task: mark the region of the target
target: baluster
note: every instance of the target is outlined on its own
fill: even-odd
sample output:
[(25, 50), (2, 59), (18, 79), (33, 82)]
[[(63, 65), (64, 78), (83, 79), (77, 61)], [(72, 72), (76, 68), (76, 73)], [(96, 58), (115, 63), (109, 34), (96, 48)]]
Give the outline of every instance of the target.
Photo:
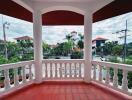
[(110, 68), (108, 67), (106, 67), (106, 76), (105, 83), (108, 84), (109, 84), (110, 80), (110, 76), (109, 72)]
[(4, 80), (5, 90), (8, 90), (10, 87), (10, 82), (9, 73), (9, 69), (5, 69), (7, 70), (4, 70), (4, 75), (5, 79)]
[(22, 69), (22, 79), (23, 83), (26, 83), (26, 75), (25, 70), (25, 66), (23, 66)]
[(82, 70), (81, 72), (82, 65), (83, 64), (79, 63), (79, 78), (83, 77), (82, 76)]
[(62, 76), (62, 62), (61, 64), (60, 62), (59, 71), (60, 79)]
[(118, 87), (118, 75), (117, 77), (118, 69), (116, 68), (114, 68), (114, 72), (113, 81), (113, 85), (114, 87)]
[(45, 63), (45, 78), (49, 77), (48, 76), (48, 74), (47, 63)]
[(57, 63), (55, 63), (55, 78), (57, 78), (58, 77), (57, 72)]
[(69, 78), (73, 77), (72, 76), (72, 63), (69, 63)]
[(67, 78), (67, 63), (64, 63), (64, 75), (65, 73), (64, 77)]
[(74, 76), (76, 79), (77, 75), (77, 63), (74, 63), (74, 69), (75, 67), (74, 72)]
[(93, 65), (94, 69), (93, 70), (93, 79), (96, 80), (96, 65)]
[(29, 65), (29, 80), (33, 80), (32, 69), (32, 65)]
[(17, 86), (19, 85), (19, 79), (18, 72), (18, 68), (15, 68), (14, 71), (14, 85)]
[(53, 76), (52, 65), (52, 63), (50, 63), (50, 75), (51, 79)]
[(128, 71), (124, 70), (123, 71), (123, 75), (122, 84), (122, 88), (124, 91), (128, 91), (128, 80), (127, 79)]
[(99, 65), (99, 81), (102, 81), (102, 66)]

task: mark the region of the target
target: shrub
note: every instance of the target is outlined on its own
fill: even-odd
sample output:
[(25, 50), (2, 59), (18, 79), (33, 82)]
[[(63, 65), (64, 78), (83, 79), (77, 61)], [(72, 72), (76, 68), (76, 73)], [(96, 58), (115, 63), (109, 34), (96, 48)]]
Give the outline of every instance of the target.
[(71, 55), (71, 59), (83, 59), (83, 53), (81, 52), (73, 52)]

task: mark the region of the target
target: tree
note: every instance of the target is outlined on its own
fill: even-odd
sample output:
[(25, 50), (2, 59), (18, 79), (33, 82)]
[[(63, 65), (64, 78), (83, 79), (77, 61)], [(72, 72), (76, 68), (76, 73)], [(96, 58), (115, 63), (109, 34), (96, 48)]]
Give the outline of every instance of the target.
[(33, 58), (33, 41), (31, 40), (18, 40), (17, 43), (18, 44), (20, 49), (20, 54), (19, 52), (20, 55), (18, 56), (20, 56), (22, 61), (25, 60), (32, 60)]
[(80, 49), (83, 49), (84, 47), (84, 35), (80, 34), (77, 35), (80, 37), (79, 40), (77, 44)]
[(122, 47), (123, 49), (122, 45), (118, 45), (118, 44), (112, 47), (112, 55), (119, 56), (120, 56), (122, 52)]

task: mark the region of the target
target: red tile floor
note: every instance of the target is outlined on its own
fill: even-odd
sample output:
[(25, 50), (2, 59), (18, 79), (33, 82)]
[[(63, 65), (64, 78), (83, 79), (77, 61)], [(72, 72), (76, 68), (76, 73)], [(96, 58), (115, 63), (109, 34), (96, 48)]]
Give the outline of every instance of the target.
[(31, 85), (11, 94), (9, 94), (4, 97), (0, 98), (0, 100), (132, 100), (131, 98), (127, 98), (127, 96), (121, 96), (120, 94), (109, 91), (109, 90), (102, 87), (98, 86), (95, 84), (94, 83), (88, 84), (81, 82), (47, 82), (37, 85)]

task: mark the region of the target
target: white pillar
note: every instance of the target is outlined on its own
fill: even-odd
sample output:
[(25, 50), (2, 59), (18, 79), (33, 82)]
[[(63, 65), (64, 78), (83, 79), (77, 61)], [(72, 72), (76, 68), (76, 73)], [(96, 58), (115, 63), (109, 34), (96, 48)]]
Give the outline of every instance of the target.
[(34, 43), (34, 53), (35, 67), (35, 83), (41, 83), (42, 81), (42, 56), (43, 58), (42, 49), (42, 16), (40, 11), (36, 10), (33, 12), (33, 29)]
[(91, 71), (92, 67), (91, 63), (92, 57), (92, 14), (90, 13), (85, 13), (84, 18), (84, 57), (85, 61), (84, 72), (84, 81), (88, 83), (91, 81)]

